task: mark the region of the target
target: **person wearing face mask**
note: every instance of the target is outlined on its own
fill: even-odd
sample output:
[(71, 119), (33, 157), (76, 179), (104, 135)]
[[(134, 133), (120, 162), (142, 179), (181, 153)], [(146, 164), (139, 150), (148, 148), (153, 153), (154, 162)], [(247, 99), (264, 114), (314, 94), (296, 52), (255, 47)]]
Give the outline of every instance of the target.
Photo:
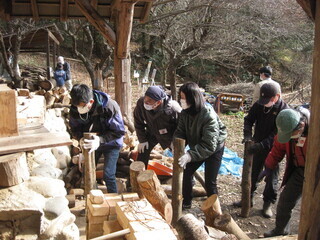
[(116, 172), (116, 165), (120, 150), (123, 144), (123, 137), (125, 133), (124, 125), (121, 112), (119, 106), (116, 101), (112, 100), (106, 93), (90, 89), (86, 84), (75, 84), (70, 92), (71, 98), (71, 103), (69, 124), (71, 129), (72, 137), (78, 140), (82, 138), (84, 132), (93, 132), (98, 134), (91, 140), (85, 139), (82, 147), (90, 150), (89, 152), (95, 151), (95, 160), (96, 164), (103, 153), (104, 156), (104, 169), (103, 178), (107, 187), (108, 193), (117, 193), (117, 187), (115, 174)]
[(273, 146), (265, 161), (265, 170), (262, 174), (268, 179), (273, 169), (277, 168), (278, 164), (286, 157), (286, 167), (281, 187), (284, 186), (279, 198), (276, 215), (275, 228), (263, 234), (267, 237), (290, 234), (290, 223), (291, 214), (293, 209), (301, 198), (304, 179), (304, 169), (306, 160), (306, 156), (308, 137), (308, 130), (310, 114), (309, 109), (302, 108), (297, 111), (292, 109), (286, 109), (280, 112), (276, 119), (276, 124), (278, 129), (278, 133), (275, 137)]
[(183, 110), (180, 115), (177, 129), (174, 135), (175, 137), (184, 139), (190, 148), (184, 155), (179, 158), (179, 165), (184, 168), (183, 181), (183, 209), (187, 209), (191, 208), (192, 200), (192, 185), (193, 175), (198, 168), (205, 162), (205, 183), (207, 195), (209, 197), (213, 194), (218, 194), (217, 185), (217, 177), (224, 149), (224, 145), (227, 134), (225, 125), (223, 124), (214, 110), (208, 103), (207, 105), (197, 84), (193, 82), (189, 82), (182, 85), (179, 90), (180, 102)]
[(272, 84), (277, 88), (281, 98), (281, 88), (280, 84), (272, 79), (271, 80), (272, 73), (272, 69), (270, 66), (266, 66), (259, 69), (260, 76), (260, 80), (262, 80), (256, 84), (254, 88), (252, 103), (252, 105), (259, 99), (260, 95), (260, 89), (262, 86), (263, 85), (267, 83)]
[(134, 125), (139, 142), (138, 147), (138, 155), (137, 160), (144, 162), (147, 168), (149, 159), (150, 153), (156, 144), (160, 143), (161, 147), (165, 149), (171, 146), (174, 131), (176, 130), (178, 115), (182, 110), (178, 102), (175, 101), (169, 96), (158, 86), (150, 86), (145, 93), (145, 95), (138, 100), (134, 112)]
[[(251, 178), (251, 206), (253, 206), (253, 199), (254, 193), (257, 188), (259, 174), (262, 172), (265, 160), (272, 147), (274, 137), (277, 133), (276, 120), (277, 115), (284, 109), (290, 108), (281, 98), (279, 90), (274, 84), (266, 83), (260, 88), (260, 98), (250, 109), (247, 115), (244, 119), (244, 136), (243, 143), (251, 140), (255, 142), (248, 150), (249, 153), (253, 154), (253, 158)], [(279, 168), (275, 168), (266, 183), (263, 195), (263, 204), (262, 215), (267, 218), (270, 218), (273, 214), (271, 210), (271, 204), (275, 204), (277, 197), (277, 187), (279, 171)], [(235, 207), (241, 207), (241, 201), (233, 203)], [(252, 129), (254, 125), (254, 133), (252, 137)]]

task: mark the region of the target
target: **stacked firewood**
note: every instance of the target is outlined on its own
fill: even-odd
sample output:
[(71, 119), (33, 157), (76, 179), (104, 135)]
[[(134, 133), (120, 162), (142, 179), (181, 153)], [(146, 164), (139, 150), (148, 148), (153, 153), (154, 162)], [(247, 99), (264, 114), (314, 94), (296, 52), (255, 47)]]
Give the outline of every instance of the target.
[[(46, 100), (46, 104), (47, 108), (56, 107), (69, 107), (71, 98), (69, 93), (65, 87), (55, 87), (49, 90), (42, 89), (35, 92), (36, 95), (40, 95), (44, 96)], [(42, 81), (46, 83), (50, 81)]]

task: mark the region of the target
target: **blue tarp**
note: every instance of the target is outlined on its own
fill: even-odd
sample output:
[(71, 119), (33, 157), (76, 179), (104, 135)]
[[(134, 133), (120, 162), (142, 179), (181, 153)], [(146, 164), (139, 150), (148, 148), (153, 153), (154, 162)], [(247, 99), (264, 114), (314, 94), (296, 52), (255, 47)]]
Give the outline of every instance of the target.
[[(243, 165), (244, 160), (242, 158), (238, 157), (237, 153), (232, 151), (226, 147), (225, 147), (223, 156), (221, 166), (219, 170), (219, 174), (223, 175), (230, 174), (232, 175), (241, 177), (241, 173), (240, 171)], [(168, 149), (167, 148), (164, 152), (164, 155), (169, 157), (173, 157), (172, 152)], [(204, 171), (204, 164), (201, 166), (200, 166), (198, 170), (200, 171)], [(189, 148), (187, 145), (185, 150), (186, 152)]]

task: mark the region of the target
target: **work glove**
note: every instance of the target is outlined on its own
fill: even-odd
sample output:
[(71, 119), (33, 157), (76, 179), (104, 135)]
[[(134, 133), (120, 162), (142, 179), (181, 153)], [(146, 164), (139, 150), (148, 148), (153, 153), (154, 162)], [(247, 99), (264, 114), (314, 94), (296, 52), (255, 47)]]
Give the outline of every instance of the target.
[(84, 163), (84, 155), (81, 153), (72, 157), (72, 161), (73, 163), (78, 165), (79, 171), (82, 172)]
[(262, 150), (263, 147), (262, 146), (260, 143), (255, 143), (249, 147), (247, 151), (249, 152), (247, 153), (253, 154), (257, 153)]
[(176, 112), (181, 113), (182, 109), (182, 108), (178, 102), (174, 100), (170, 100), (168, 103), (168, 107), (169, 107)]
[(262, 181), (265, 176), (265, 182), (270, 175), (271, 175), (272, 171), (272, 169), (265, 167), (265, 168), (258, 176), (258, 177), (257, 181), (260, 182)]
[(139, 143), (138, 146), (138, 152), (140, 153), (144, 153), (144, 150), (149, 148), (149, 146), (148, 142), (142, 142), (144, 143)]
[(84, 139), (84, 141), (83, 148), (86, 149), (90, 149), (89, 152), (89, 154), (96, 150), (97, 150), (100, 145), (100, 140), (99, 136), (93, 136), (93, 139)]
[(191, 162), (191, 155), (187, 152), (178, 159), (178, 162), (180, 166), (181, 167), (185, 169), (187, 164), (187, 163)]

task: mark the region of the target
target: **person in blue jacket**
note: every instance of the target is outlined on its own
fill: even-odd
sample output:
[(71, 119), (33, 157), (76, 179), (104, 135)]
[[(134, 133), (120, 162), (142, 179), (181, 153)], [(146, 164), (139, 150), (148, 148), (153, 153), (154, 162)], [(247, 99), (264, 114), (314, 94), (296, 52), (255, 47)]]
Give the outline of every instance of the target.
[(124, 124), (120, 108), (116, 101), (112, 100), (106, 93), (90, 89), (86, 84), (75, 84), (70, 93), (71, 97), (70, 122), (71, 131), (74, 138), (78, 139), (82, 138), (84, 132), (93, 132), (98, 134), (91, 140), (84, 139), (83, 148), (91, 150), (89, 152), (95, 151), (95, 156), (96, 164), (102, 153), (104, 156), (104, 171), (103, 178), (106, 184), (109, 193), (116, 193), (117, 189), (115, 173), (116, 173), (116, 165), (120, 150), (123, 144), (123, 137), (125, 133)]
[(58, 62), (57, 67), (54, 73), (54, 78), (56, 82), (57, 87), (63, 87), (65, 85), (66, 77), (66, 73), (63, 69), (63, 66), (60, 62), (59, 64)]

